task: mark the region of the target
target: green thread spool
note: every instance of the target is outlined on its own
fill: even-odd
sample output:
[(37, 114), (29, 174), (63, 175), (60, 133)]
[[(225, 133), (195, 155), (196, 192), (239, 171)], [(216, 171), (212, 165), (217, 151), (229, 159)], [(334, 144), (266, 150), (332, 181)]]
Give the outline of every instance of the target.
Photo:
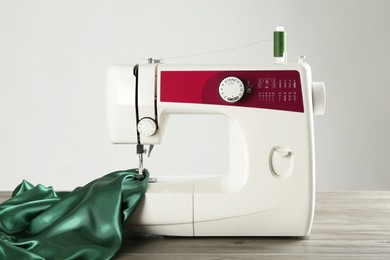
[(274, 57), (280, 58), (285, 56), (286, 48), (286, 32), (285, 32), (283, 27), (277, 27), (275, 32), (274, 30)]

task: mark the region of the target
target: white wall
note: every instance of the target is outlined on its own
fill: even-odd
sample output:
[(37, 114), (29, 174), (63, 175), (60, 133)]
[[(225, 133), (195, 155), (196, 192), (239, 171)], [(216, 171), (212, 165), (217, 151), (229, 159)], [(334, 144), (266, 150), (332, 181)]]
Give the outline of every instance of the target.
[[(144, 62), (147, 57), (167, 57), (224, 49), (272, 37), (274, 26), (284, 25), (288, 32), (288, 51), (290, 60), (294, 60), (296, 55), (305, 54), (312, 67), (314, 80), (326, 82), (328, 99), (327, 115), (315, 118), (317, 161), (317, 186), (319, 190), (374, 189), (390, 189), (389, 137), (390, 59), (388, 48), (390, 44), (389, 19), (390, 1), (343, 1), (283, 0), (191, 1), (169, 0), (142, 1), (18, 0), (0, 0), (0, 190), (12, 190), (22, 179), (53, 186), (58, 190), (71, 189), (111, 171), (136, 167), (136, 158), (133, 146), (113, 146), (108, 140), (105, 115), (105, 70), (110, 64)], [(191, 169), (225, 169), (212, 162), (224, 160), (227, 152), (217, 155), (218, 147), (203, 149), (208, 144), (196, 142), (200, 137), (193, 137), (187, 148), (185, 131), (195, 126), (188, 121), (189, 127), (177, 130), (180, 124), (173, 122), (170, 143), (178, 145), (174, 148), (160, 147), (145, 164), (153, 173), (178, 161), (177, 169), (184, 171), (188, 162)], [(267, 63), (272, 62), (272, 43), (261, 44), (228, 52), (166, 61), (172, 63)], [(210, 132), (207, 124), (200, 131)], [(224, 138), (216, 136), (218, 142), (223, 142)], [(207, 153), (200, 156), (202, 150)]]

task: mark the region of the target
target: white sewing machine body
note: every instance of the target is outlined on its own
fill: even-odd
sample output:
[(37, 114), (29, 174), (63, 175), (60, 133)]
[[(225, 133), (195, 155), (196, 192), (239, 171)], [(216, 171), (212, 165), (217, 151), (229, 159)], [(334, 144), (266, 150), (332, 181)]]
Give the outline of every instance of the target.
[[(160, 64), (147, 64), (138, 66), (138, 83), (133, 74), (133, 66), (113, 66), (109, 68), (107, 80), (107, 104), (111, 142), (116, 143), (131, 143), (136, 144), (138, 140), (143, 144), (165, 144), (162, 135), (166, 129), (165, 117), (171, 114), (217, 114), (226, 116), (229, 120), (229, 173), (223, 177), (183, 181), (150, 183), (144, 199), (133, 215), (128, 226), (131, 230), (162, 235), (189, 236), (305, 236), (309, 234), (313, 220), (315, 201), (315, 172), (313, 118), (314, 112), (320, 114), (324, 112), (324, 85), (312, 83), (310, 66), (302, 62), (296, 64), (248, 65), (185, 66)], [(150, 136), (140, 134), (136, 117), (138, 108), (138, 123), (143, 117), (156, 122), (158, 129), (156, 133)], [(146, 132), (151, 130), (146, 120)], [(233, 92), (228, 89), (236, 86)]]

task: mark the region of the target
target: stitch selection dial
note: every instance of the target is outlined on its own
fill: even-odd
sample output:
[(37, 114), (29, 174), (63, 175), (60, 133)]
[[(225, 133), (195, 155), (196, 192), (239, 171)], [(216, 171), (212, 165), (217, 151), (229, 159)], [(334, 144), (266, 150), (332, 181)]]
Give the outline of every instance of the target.
[(224, 78), (219, 85), (219, 94), (223, 100), (227, 102), (232, 103), (236, 102), (240, 100), (244, 94), (245, 89), (244, 86), (243, 82), (238, 78), (233, 76), (229, 76), (229, 77)]

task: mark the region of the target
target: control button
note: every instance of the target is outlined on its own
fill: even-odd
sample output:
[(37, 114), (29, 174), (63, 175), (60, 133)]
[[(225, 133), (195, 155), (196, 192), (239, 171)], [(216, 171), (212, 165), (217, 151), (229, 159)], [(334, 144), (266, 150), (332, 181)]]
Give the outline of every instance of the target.
[(157, 125), (154, 119), (147, 117), (143, 117), (138, 123), (137, 127), (138, 131), (142, 136), (147, 137), (153, 136), (157, 131)]
[(277, 146), (279, 147), (275, 147), (271, 150), (270, 157), (270, 169), (273, 175), (277, 177), (282, 177), (284, 178), (290, 176), (293, 170), (294, 164), (294, 157), (291, 148), (283, 146)]
[(231, 76), (223, 79), (219, 85), (219, 94), (224, 101), (231, 103), (237, 102), (238, 101), (243, 97), (245, 90), (243, 82), (238, 78), (233, 76)]

